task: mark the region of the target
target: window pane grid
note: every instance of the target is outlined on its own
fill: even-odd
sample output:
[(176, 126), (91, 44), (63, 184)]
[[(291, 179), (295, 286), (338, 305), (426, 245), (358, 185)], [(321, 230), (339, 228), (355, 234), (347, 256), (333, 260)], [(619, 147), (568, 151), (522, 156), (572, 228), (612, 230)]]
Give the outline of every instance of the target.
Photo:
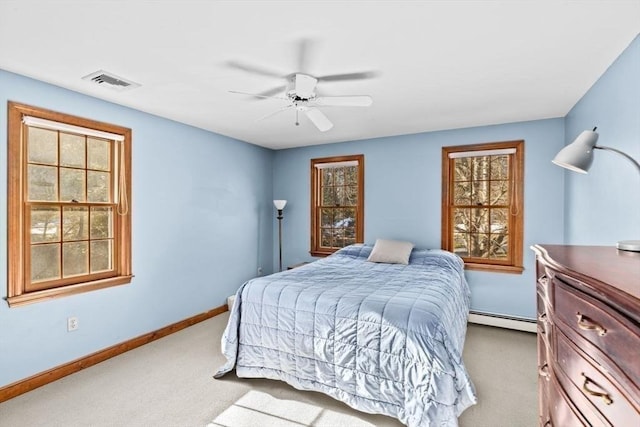
[(511, 263), (511, 254), (509, 243), (510, 217), (509, 213), (510, 185), (510, 168), (511, 155), (495, 155), (457, 158), (453, 159), (451, 214), (453, 251), (464, 258)]
[[(109, 271), (113, 269), (112, 256), (112, 250), (115, 240), (112, 233), (114, 207), (68, 204), (64, 204), (61, 208), (57, 206), (53, 207), (49, 204), (38, 204), (30, 203), (31, 221), (31, 231), (32, 283), (61, 279)], [(58, 264), (57, 269), (48, 264), (52, 263)]]
[(320, 226), (320, 247), (328, 249), (337, 249), (355, 243), (355, 223), (357, 216), (357, 166), (324, 168), (320, 178), (320, 217), (318, 222)]
[(27, 239), (31, 247), (30, 253), (31, 283), (52, 282), (75, 277), (87, 277), (95, 273), (113, 271), (113, 251), (115, 240), (113, 233), (114, 224), (112, 196), (112, 167), (113, 145), (111, 141), (58, 131), (28, 127), (27, 148), (28, 186), (26, 206), (30, 217)]
[(362, 197), (361, 188), (363, 177), (363, 155), (319, 159), (312, 159), (312, 193), (313, 197), (312, 212), (312, 245), (311, 254), (316, 255), (327, 255), (342, 247), (362, 241), (361, 210)]
[(321, 243), (320, 246), (324, 248), (337, 249), (355, 243), (356, 235), (355, 218), (357, 218), (357, 207), (324, 207), (318, 211), (320, 216), (319, 222), (320, 226)]

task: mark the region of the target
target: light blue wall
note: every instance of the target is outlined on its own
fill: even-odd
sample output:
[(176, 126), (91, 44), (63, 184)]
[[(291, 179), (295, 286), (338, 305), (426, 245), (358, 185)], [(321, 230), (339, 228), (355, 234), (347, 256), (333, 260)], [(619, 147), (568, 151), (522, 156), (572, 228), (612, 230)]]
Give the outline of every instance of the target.
[[(318, 157), (363, 153), (365, 157), (365, 241), (372, 243), (379, 237), (411, 240), (421, 247), (440, 247), (441, 146), (520, 139), (525, 139), (525, 272), (521, 275), (468, 271), (473, 310), (534, 318), (535, 314), (534, 254), (527, 248), (533, 243), (614, 244), (617, 239), (640, 238), (640, 178), (629, 163), (612, 153), (598, 151), (589, 176), (565, 172), (549, 162), (559, 149), (583, 130), (598, 126), (601, 144), (618, 148), (640, 160), (640, 42), (638, 37), (565, 118), (418, 134), (285, 150), (275, 152), (113, 104), (0, 70), (0, 129), (6, 129), (6, 100), (11, 100), (133, 128), (133, 262), (135, 277), (132, 284), (12, 309), (0, 302), (0, 387), (217, 306), (262, 266), (266, 275), (278, 267), (275, 214), (271, 199), (288, 199), (283, 226), (283, 265), (309, 260), (309, 159)], [(6, 297), (6, 133), (0, 131), (0, 297)], [(66, 333), (66, 317), (79, 316), (80, 330)]]
[[(472, 310), (535, 318), (535, 292), (534, 257), (528, 246), (537, 243), (563, 243), (563, 171), (549, 162), (564, 143), (564, 123), (562, 118), (546, 120), (435, 132), (282, 150), (276, 152), (274, 166), (274, 197), (288, 200), (283, 219), (283, 265), (314, 259), (309, 256), (310, 242), (310, 158), (351, 154), (365, 154), (365, 242), (374, 243), (376, 238), (389, 238), (409, 240), (421, 247), (440, 248), (441, 235), (441, 150), (443, 146), (460, 145), (521, 139), (525, 139), (525, 197), (524, 256), (525, 272), (521, 275), (468, 271), (467, 276), (472, 292)], [(277, 241), (274, 241), (274, 253), (277, 253)]]
[[(133, 129), (133, 203), (133, 270), (135, 277), (131, 284), (9, 309), (5, 301), (0, 301), (0, 387), (221, 305), (246, 280), (255, 276), (259, 266), (270, 272), (272, 261), (272, 219), (271, 215), (273, 151), (113, 104), (0, 70), (0, 155), (0, 297), (6, 297), (7, 223), (6, 189), (7, 165), (6, 133), (7, 99), (127, 127)], [(66, 318), (73, 315), (79, 318), (79, 330), (71, 333), (66, 332)]]
[[(613, 245), (619, 240), (640, 239), (640, 175), (630, 162), (617, 154), (596, 149), (592, 168), (587, 175), (566, 171), (566, 218), (565, 222), (566, 244)], [(597, 126), (599, 135), (598, 145), (619, 149), (640, 162), (640, 35), (629, 46), (573, 108), (566, 117), (565, 132), (566, 144), (571, 143), (580, 132)]]

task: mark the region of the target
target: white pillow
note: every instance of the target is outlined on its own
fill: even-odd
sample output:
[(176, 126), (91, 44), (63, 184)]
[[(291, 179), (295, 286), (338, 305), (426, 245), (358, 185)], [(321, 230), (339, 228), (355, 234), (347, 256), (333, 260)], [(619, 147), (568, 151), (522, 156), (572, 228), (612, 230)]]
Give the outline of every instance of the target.
[(408, 264), (409, 258), (414, 245), (414, 244), (410, 242), (390, 240), (377, 239), (375, 244), (367, 261), (374, 262), (383, 263)]

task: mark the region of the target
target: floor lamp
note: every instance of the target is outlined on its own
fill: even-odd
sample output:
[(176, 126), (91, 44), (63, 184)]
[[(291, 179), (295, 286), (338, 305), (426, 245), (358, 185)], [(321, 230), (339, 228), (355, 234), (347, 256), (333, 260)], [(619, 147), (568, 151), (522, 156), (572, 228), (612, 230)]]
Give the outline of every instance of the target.
[(278, 232), (279, 254), (279, 271), (282, 271), (282, 228), (283, 210), (286, 205), (287, 200), (273, 200), (274, 205), (277, 210), (278, 216), (277, 215), (278, 223)]

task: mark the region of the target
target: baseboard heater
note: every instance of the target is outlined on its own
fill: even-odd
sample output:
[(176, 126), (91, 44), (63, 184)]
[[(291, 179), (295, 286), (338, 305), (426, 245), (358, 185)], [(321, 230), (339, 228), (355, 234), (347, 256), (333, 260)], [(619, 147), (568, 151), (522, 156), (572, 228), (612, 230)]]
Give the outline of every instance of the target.
[(471, 311), (467, 320), (471, 323), (492, 326), (535, 333), (537, 332), (537, 323), (535, 319), (513, 316), (508, 316), (499, 314), (482, 312)]

